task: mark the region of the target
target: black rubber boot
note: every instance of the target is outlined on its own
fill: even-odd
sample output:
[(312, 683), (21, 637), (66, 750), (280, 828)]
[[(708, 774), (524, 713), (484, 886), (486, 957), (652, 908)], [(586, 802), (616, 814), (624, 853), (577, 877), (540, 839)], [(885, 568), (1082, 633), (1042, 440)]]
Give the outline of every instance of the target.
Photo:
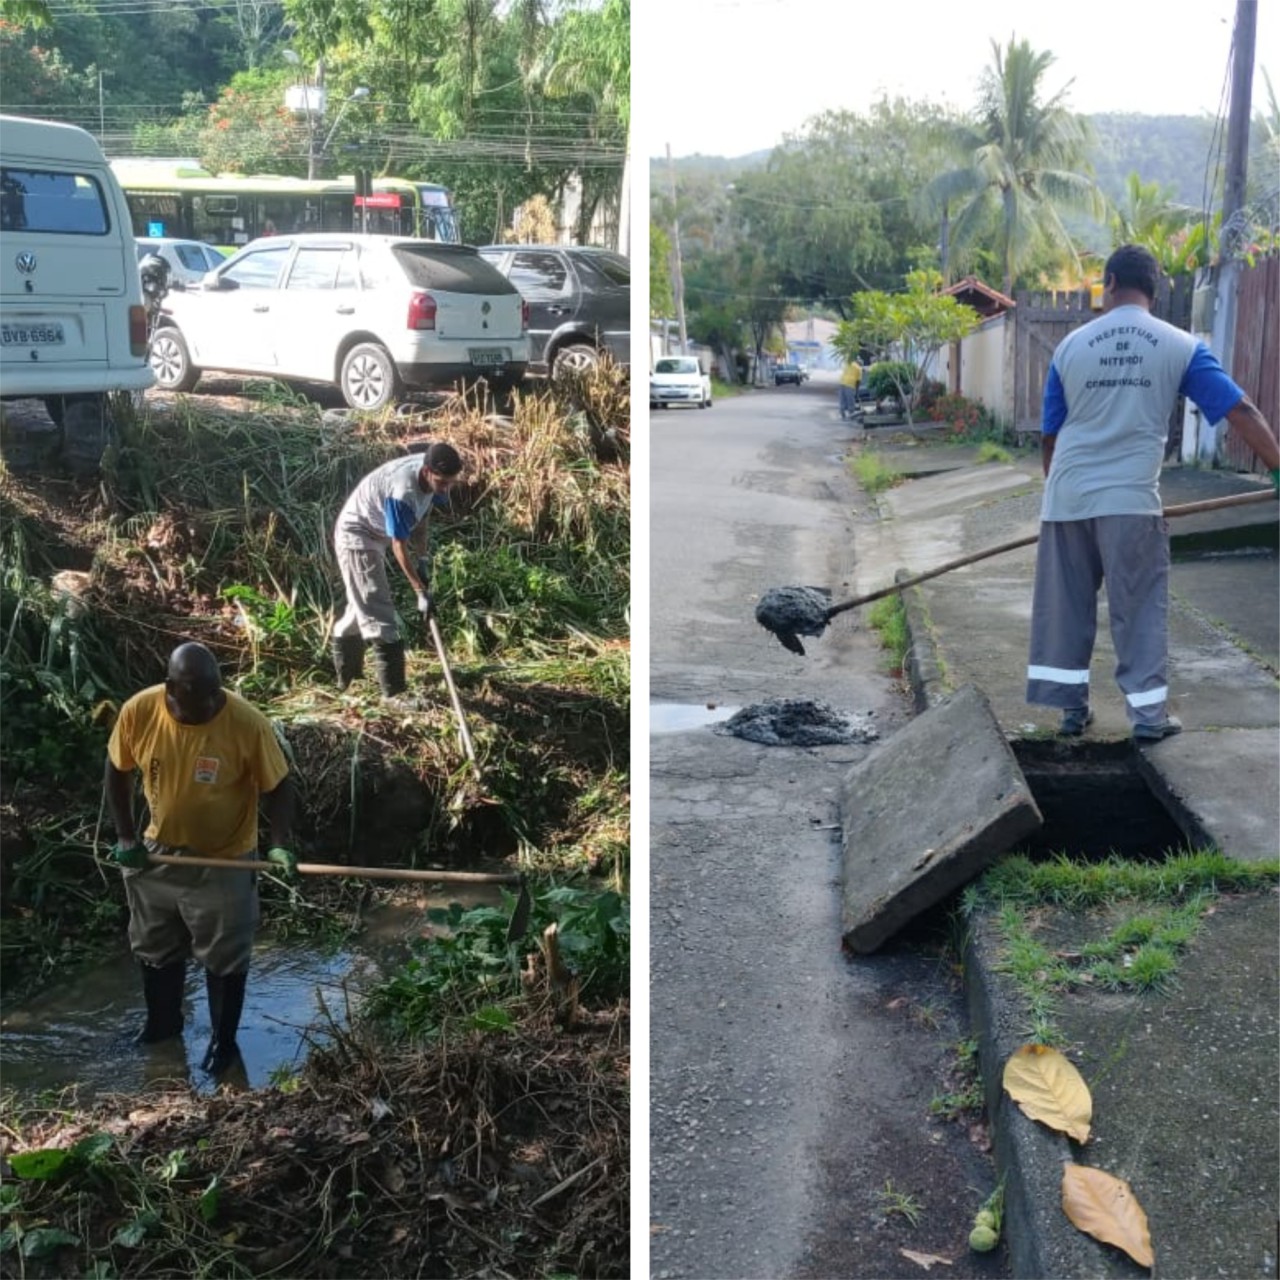
[(134, 1039), (137, 1044), (151, 1044), (170, 1039), (181, 1034), (183, 1027), (182, 1000), (184, 989), (186, 964), (184, 959), (163, 966), (141, 965), (144, 995), (147, 1011), (146, 1023)]
[(375, 642), (374, 651), (375, 670), (381, 691), (385, 698), (395, 697), (406, 690), (405, 661), (405, 648), (403, 640), (389, 643), (383, 642)]
[(215, 1076), (220, 1074), (240, 1057), (240, 1053), (236, 1038), (244, 1004), (247, 974), (216, 975), (206, 971), (206, 982), (211, 1021), (212, 1035), (209, 1046), (201, 1065), (203, 1070)]
[(345, 690), (351, 682), (361, 677), (363, 673), (365, 641), (360, 635), (333, 637), (331, 641), (331, 649), (339, 690)]

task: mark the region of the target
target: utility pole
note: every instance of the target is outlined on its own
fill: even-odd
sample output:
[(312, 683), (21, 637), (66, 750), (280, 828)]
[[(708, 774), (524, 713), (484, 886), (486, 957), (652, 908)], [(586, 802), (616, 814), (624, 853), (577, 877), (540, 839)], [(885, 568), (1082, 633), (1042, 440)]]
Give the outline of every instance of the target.
[(1231, 91), (1227, 131), (1227, 151), (1212, 346), (1227, 373), (1231, 374), (1236, 324), (1238, 283), (1240, 267), (1239, 254), (1245, 231), (1244, 199), (1247, 176), (1248, 139), (1251, 108), (1251, 89), (1254, 64), (1257, 11), (1257, 0), (1237, 0), (1232, 60)]
[(666, 146), (666, 151), (672, 208), (672, 261), (673, 293), (678, 325), (680, 352), (683, 356), (687, 351), (687, 336), (684, 303), (684, 292), (675, 175), (669, 142)]

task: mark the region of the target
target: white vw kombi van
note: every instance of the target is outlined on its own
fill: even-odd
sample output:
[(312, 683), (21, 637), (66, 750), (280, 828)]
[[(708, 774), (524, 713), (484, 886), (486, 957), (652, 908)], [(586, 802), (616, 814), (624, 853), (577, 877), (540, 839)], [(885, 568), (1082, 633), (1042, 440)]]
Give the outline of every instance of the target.
[(107, 392), (140, 392), (155, 383), (147, 359), (147, 323), (134, 240), (125, 197), (97, 142), (85, 130), (60, 123), (0, 115), (0, 398), (43, 398), (53, 421), (63, 428), (62, 458), (76, 470), (96, 469), (109, 430)]

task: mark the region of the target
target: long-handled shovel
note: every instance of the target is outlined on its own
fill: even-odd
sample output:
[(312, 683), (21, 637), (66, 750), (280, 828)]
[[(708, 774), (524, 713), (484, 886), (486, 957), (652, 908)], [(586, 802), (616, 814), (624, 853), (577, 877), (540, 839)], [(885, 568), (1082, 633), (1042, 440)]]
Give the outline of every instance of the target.
[(463, 710), (451, 672), (441, 634), (434, 613), (429, 613), (427, 620), (432, 638), (442, 670), (454, 712), (457, 720), (461, 742), (465, 753), (477, 780), (481, 778), (481, 773)]
[[(827, 603), (825, 594), (813, 587), (794, 587), (770, 588), (762, 596), (755, 610), (756, 620), (788, 649), (802, 656), (805, 651), (798, 635), (820, 636), (832, 618), (844, 612), (904, 590), (951, 571), (996, 555), (1036, 543), (1040, 537), (1038, 532), (966, 555), (872, 592), (833, 605)], [(1277, 500), (1275, 490), (1267, 490), (1199, 501), (1165, 508), (1162, 513), (1166, 519), (1224, 508)]]
[[(532, 900), (524, 874), (497, 872), (493, 873), (426, 870), (299, 863), (296, 869), (302, 875), (336, 875), (369, 879), (386, 879), (437, 882), (519, 884), (519, 892), (506, 935), (509, 944), (522, 938), (527, 930), (532, 908)], [(194, 856), (179, 856), (148, 853), (148, 862), (154, 864), (247, 871), (272, 868), (275, 864), (259, 859), (219, 859)]]
[[(341, 876), (357, 878), (445, 882), (515, 884), (524, 885), (523, 876), (515, 872), (469, 872), (438, 870), (418, 870), (382, 867), (348, 866), (333, 864), (298, 863), (296, 870), (302, 875)], [(148, 863), (232, 870), (250, 871), (275, 869), (275, 865), (263, 859), (224, 859), (193, 856), (180, 856), (148, 853)]]

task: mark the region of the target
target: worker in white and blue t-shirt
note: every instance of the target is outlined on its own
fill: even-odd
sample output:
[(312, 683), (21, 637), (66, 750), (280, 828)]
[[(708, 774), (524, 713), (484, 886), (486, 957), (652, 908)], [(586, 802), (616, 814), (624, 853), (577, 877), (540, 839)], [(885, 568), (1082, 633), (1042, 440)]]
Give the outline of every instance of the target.
[(347, 609), (333, 629), (332, 650), (339, 687), (344, 688), (362, 674), (365, 643), (374, 644), (376, 674), (384, 697), (393, 697), (405, 691), (405, 648), (387, 575), (385, 556), (389, 549), (415, 591), (419, 612), (425, 621), (430, 615), (432, 606), (426, 556), (414, 559), (409, 540), (436, 501), (443, 502), (462, 469), (462, 458), (450, 444), (434, 441), (423, 452), (386, 462), (367, 475), (349, 495), (338, 517), (335, 530), (335, 549), (347, 597)]
[(1031, 626), (1027, 702), (1062, 709), (1060, 734), (1078, 737), (1094, 718), (1089, 706), (1089, 668), (1096, 632), (1098, 590), (1105, 579), (1118, 685), (1123, 693), (1134, 739), (1151, 743), (1181, 731), (1180, 721), (1168, 714), (1167, 647), (1169, 544), (1158, 485), (1169, 421), (1179, 394), (1193, 400), (1211, 424), (1225, 419), (1268, 468), (1280, 488), (1280, 447), (1264, 417), (1199, 338), (1150, 315), (1159, 271), (1154, 255), (1140, 246), (1126, 244), (1112, 253), (1104, 267), (1103, 314), (1065, 337), (1054, 352), (1042, 403), (1042, 452), (1045, 477)]

